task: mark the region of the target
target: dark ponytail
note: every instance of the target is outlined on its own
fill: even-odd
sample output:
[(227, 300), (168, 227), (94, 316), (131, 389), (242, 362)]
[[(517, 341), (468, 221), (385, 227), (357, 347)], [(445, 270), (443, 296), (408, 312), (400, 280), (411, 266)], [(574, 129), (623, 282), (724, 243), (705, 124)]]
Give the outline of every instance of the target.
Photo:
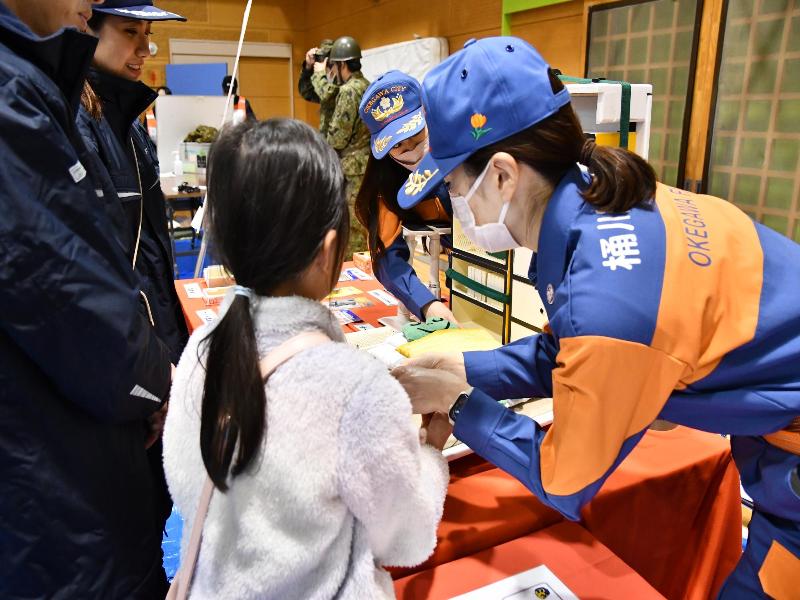
[[(348, 243), (349, 215), (345, 195), (345, 183), (338, 157), (317, 132), (301, 122), (287, 119), (271, 119), (260, 122), (249, 120), (237, 126), (224, 128), (209, 152), (207, 216), (217, 254), (240, 286), (251, 289), (257, 296), (269, 296), (277, 286), (301, 275), (319, 254), (328, 230), (337, 231), (338, 265), (342, 260)], [(228, 473), (235, 477), (247, 469), (260, 450), (265, 433), (267, 407), (251, 310), (255, 300), (246, 295), (236, 295), (224, 315), (204, 340), (207, 349), (205, 382), (202, 401), (200, 443), (205, 468), (217, 489), (226, 491)]]
[[(643, 158), (623, 148), (596, 145), (593, 140), (586, 139), (572, 105), (568, 103), (551, 116), (528, 128), (480, 150), (469, 157), (464, 164), (469, 173), (475, 175), (481, 172), (492, 156), (498, 152), (505, 152), (536, 170), (555, 187), (566, 172), (579, 162), (586, 166), (592, 176), (592, 181), (588, 189), (582, 193), (585, 200), (600, 211), (612, 213), (626, 212), (638, 204), (650, 202), (655, 194), (656, 177), (653, 168)], [(563, 90), (563, 84), (551, 70), (550, 79), (553, 92)]]
[[(255, 335), (248, 297), (237, 295), (223, 317), (207, 338), (208, 350), (202, 408), (200, 439), (201, 453), (206, 470), (217, 488), (223, 491), (228, 490), (226, 481), (229, 470), (235, 477), (245, 469), (260, 445), (264, 432), (266, 397), (261, 376)], [(231, 471), (231, 464), (238, 441), (236, 461)]]

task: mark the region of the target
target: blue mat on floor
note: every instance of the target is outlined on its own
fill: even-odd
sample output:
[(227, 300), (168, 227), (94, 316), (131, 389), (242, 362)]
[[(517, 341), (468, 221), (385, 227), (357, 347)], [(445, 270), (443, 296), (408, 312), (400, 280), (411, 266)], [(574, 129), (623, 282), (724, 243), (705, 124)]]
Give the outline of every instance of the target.
[(180, 562), (180, 548), (183, 525), (183, 520), (174, 507), (172, 513), (167, 521), (162, 542), (164, 568), (166, 572), (167, 578), (171, 581), (178, 569)]

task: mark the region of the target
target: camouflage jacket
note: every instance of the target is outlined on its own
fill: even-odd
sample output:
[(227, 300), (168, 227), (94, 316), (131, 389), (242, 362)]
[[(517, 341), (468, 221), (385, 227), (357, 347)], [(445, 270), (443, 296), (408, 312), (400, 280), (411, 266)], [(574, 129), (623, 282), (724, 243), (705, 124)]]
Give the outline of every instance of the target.
[(312, 100), (320, 103), (320, 122), (319, 129), (323, 137), (327, 137), (328, 132), (330, 128), (330, 124), (335, 108), (340, 86), (327, 80), (324, 72), (320, 72), (311, 74), (309, 82), (311, 90), (306, 90), (317, 100)]
[(338, 152), (347, 176), (348, 164), (352, 162), (355, 169), (363, 173), (370, 150), (370, 134), (364, 122), (360, 119), (358, 107), (364, 93), (370, 83), (359, 70), (347, 82), (340, 86), (333, 115), (330, 122), (330, 127), (326, 135), (326, 140)]

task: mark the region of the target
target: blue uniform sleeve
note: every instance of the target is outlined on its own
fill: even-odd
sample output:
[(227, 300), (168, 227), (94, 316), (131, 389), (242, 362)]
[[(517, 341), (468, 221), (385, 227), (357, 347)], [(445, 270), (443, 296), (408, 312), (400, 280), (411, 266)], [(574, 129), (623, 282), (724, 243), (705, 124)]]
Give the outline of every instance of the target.
[(552, 380), (551, 375), (558, 350), (555, 339), (550, 334), (538, 334), (518, 340), (495, 350), (468, 352), (463, 353), (468, 383), (497, 400), (533, 397), (550, 397), (552, 393)]
[(400, 300), (417, 318), (424, 320), (422, 313), (422, 308), (436, 299), (428, 287), (420, 281), (413, 268), (408, 261), (410, 257), (410, 250), (402, 235), (398, 235), (394, 242), (387, 248), (385, 253), (378, 262), (376, 273), (377, 278), (385, 288)]

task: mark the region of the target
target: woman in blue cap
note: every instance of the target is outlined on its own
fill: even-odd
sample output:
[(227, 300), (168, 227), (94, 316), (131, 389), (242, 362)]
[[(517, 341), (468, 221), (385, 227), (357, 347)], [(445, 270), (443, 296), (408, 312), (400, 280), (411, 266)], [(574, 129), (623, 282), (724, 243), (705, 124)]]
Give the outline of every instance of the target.
[[(470, 42), (427, 75), (422, 94), (432, 149), (402, 188), (397, 203), (406, 207), (447, 178), (455, 215), (472, 241), (492, 252), (524, 246), (536, 252), (529, 270), (550, 319), (544, 332), (493, 351), (423, 357), (394, 371), (411, 396), (415, 412), (449, 414), (457, 438), (525, 484), (543, 502), (573, 520), (657, 418), (716, 433), (731, 434), (731, 447), (745, 489), (755, 502), (747, 549), (720, 592), (722, 598), (795, 597), (800, 587), (800, 368), (800, 245), (755, 222), (729, 202), (658, 184), (651, 166), (626, 149), (596, 146), (584, 137), (568, 92), (534, 48), (518, 38), (502, 37)], [(496, 399), (553, 396), (555, 421), (547, 432), (531, 419), (504, 408)]]
[[(174, 286), (172, 247), (169, 237), (164, 194), (161, 188), (155, 147), (138, 118), (155, 100), (158, 94), (140, 81), (145, 62), (150, 55), (149, 42), (152, 21), (170, 20), (185, 21), (184, 17), (161, 9), (144, 0), (107, 0), (96, 7), (88, 23), (90, 31), (99, 38), (78, 118), (78, 126), (89, 150), (94, 153), (116, 192), (116, 197), (106, 199), (108, 211), (115, 216), (115, 230), (111, 233), (118, 238), (128, 256), (130, 266), (138, 275), (141, 292), (141, 309), (159, 340), (164, 346), (172, 364), (176, 364), (188, 339), (188, 333)], [(159, 541), (172, 505), (164, 478), (160, 436), (167, 404), (152, 421), (146, 444), (153, 481), (151, 493), (157, 514), (153, 527), (152, 539)], [(160, 544), (151, 550), (158, 557), (161, 551)]]
[(371, 133), (371, 154), (355, 205), (356, 216), (368, 232), (368, 245), (377, 279), (392, 293), (419, 319), (439, 317), (455, 322), (452, 313), (443, 302), (436, 299), (430, 289), (420, 281), (409, 262), (410, 250), (402, 234), (403, 225), (410, 226), (452, 221), (452, 211), (447, 190), (442, 182), (412, 203), (402, 208), (398, 205), (396, 196), (411, 171), (415, 169), (427, 150), (428, 137), (420, 96), (420, 86), (416, 79), (395, 69), (386, 73), (374, 81), (365, 92), (359, 107), (359, 114)]

